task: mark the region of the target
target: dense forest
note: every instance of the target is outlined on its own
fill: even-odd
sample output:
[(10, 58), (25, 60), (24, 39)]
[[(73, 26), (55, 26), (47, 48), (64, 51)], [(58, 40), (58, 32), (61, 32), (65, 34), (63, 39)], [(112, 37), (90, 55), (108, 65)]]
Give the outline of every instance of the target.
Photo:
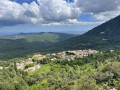
[[(17, 71), (15, 62), (21, 60), (21, 58), (18, 58), (13, 59), (9, 61), (2, 61), (0, 62), (0, 66), (2, 66), (5, 68), (2, 70), (0, 70), (0, 90), (44, 90), (109, 90), (114, 88), (118, 90), (120, 90), (120, 50), (115, 50), (117, 51), (111, 52), (99, 53), (99, 54), (88, 56), (90, 57), (79, 58), (75, 58), (77, 59), (69, 61), (67, 60), (63, 60), (51, 61), (48, 59), (44, 59), (37, 62), (38, 63), (39, 63), (41, 67), (37, 70), (33, 72), (27, 72), (20, 70), (18, 70)], [(26, 59), (24, 58), (22, 58), (22, 59)]]

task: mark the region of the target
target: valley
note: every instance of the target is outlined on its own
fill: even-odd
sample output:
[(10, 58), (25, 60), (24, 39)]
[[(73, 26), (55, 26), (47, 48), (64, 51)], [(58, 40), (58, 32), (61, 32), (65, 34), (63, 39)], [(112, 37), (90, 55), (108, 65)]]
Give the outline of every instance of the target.
[[(46, 49), (49, 47), (52, 47), (50, 46), (54, 44), (54, 43), (62, 41), (66, 39), (71, 38), (77, 35), (72, 34), (58, 33), (32, 33), (28, 34), (20, 33), (22, 34), (18, 34), (19, 38), (19, 39), (15, 39), (14, 36), (16, 35), (12, 35), (8, 37), (9, 36), (0, 36), (5, 38), (3, 40), (1, 37), (0, 42), (0, 60), (6, 60), (11, 59), (17, 57), (24, 57), (29, 54), (32, 54), (36, 52), (52, 52)], [(21, 39), (20, 38), (22, 37), (25, 37)]]

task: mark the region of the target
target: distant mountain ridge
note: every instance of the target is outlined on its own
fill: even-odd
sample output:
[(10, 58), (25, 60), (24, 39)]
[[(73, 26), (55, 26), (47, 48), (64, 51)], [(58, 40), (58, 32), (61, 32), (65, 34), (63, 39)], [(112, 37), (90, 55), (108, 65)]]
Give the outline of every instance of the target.
[(120, 48), (120, 16), (117, 17), (106, 22), (97, 27), (94, 28), (86, 33), (82, 35), (77, 36), (61, 42), (54, 45), (51, 49), (56, 50), (57, 47), (58, 50), (62, 50), (77, 49), (93, 49), (106, 50)]
[[(63, 35), (63, 38), (67, 39), (67, 38), (70, 38), (77, 35), (76, 34), (67, 34), (67, 33), (55, 33), (55, 32), (40, 32), (40, 33), (19, 33), (19, 34), (14, 34), (14, 35), (2, 35), (2, 36), (0, 36), (0, 39), (11, 39), (11, 40), (16, 40), (16, 39), (24, 39), (24, 38), (27, 38), (29, 37), (32, 38), (33, 35), (33, 38), (34, 38), (34, 36), (39, 35), (39, 36), (42, 35), (43, 36), (44, 35), (45, 38), (45, 35), (48, 36), (52, 34), (54, 36), (54, 35), (58, 35), (59, 37), (62, 38)], [(64, 36), (66, 36), (64, 37)], [(63, 40), (64, 40), (64, 39)]]
[(25, 34), (27, 33), (22, 33), (18, 34), (18, 38), (15, 37), (15, 35), (5, 36), (4, 35), (4, 39), (0, 39), (0, 61), (1, 59), (5, 60), (16, 57), (21, 57), (26, 55), (29, 54), (37, 52), (43, 52), (43, 51), (47, 52), (47, 48), (51, 46), (55, 43), (57, 42), (64, 41), (66, 39), (71, 38), (77, 35), (72, 34), (60, 33), (53, 33), (49, 32), (47, 33), (31, 33)]
[(45, 33), (41, 33), (39, 34), (33, 35), (29, 37), (23, 38), (25, 39), (29, 42), (36, 42), (34, 41), (43, 42), (53, 42), (51, 43), (59, 42), (65, 40), (69, 38), (71, 38), (78, 35), (74, 34), (72, 34), (60, 33), (46, 32)]

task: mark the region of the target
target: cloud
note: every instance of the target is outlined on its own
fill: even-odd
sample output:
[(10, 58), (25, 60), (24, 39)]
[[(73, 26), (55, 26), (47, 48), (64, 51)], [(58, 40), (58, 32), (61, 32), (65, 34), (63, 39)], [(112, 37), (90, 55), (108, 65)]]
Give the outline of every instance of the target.
[(105, 20), (105, 21), (115, 17), (119, 15), (120, 15), (120, 0), (75, 0), (75, 5), (80, 8), (81, 8), (82, 12), (84, 13), (88, 13), (92, 15), (92, 17), (93, 15), (95, 19), (100, 20)]
[(115, 10), (117, 7), (118, 9), (118, 7), (120, 4), (119, 5), (120, 1), (120, 0), (75, 0), (76, 5), (79, 7), (81, 7), (84, 12), (97, 13), (109, 11)]
[(7, 0), (1, 0), (0, 3), (0, 25), (4, 25), (2, 26), (6, 25), (4, 26), (14, 25), (27, 23), (36, 24), (38, 21), (39, 19), (39, 21), (42, 20), (42, 16), (41, 18), (40, 13), (39, 6), (34, 2), (33, 2), (30, 4), (25, 3), (21, 5), (15, 2), (14, 2)]
[(98, 25), (103, 23), (105, 22), (100, 21), (102, 22), (83, 22), (79, 21), (76, 19), (68, 19), (65, 21), (58, 22), (54, 22), (47, 24), (40, 24), (43, 26), (58, 26), (65, 25), (69, 26), (76, 25), (84, 26), (87, 25), (85, 26), (90, 25)]
[(104, 22), (83, 22), (79, 21), (76, 19), (68, 19), (67, 24), (70, 25), (92, 25), (97, 24), (95, 25), (99, 24), (102, 24)]
[[(120, 14), (120, 0), (74, 0), (74, 2), (70, 0), (37, 0), (37, 2), (33, 1), (29, 4), (28, 3), (24, 3), (20, 4), (16, 2), (8, 0), (0, 0), (0, 27), (3, 26), (9, 26), (21, 24), (26, 24), (49, 25), (47, 26), (56, 25), (82, 25), (95, 24), (102, 23), (102, 21), (105, 21), (117, 16), (118, 15)], [(80, 16), (82, 14), (86, 14), (84, 13), (90, 14), (97, 20), (103, 20), (99, 22), (82, 22), (77, 20)]]
[(79, 16), (81, 12), (79, 8), (77, 8), (72, 4), (74, 3), (68, 3), (64, 0), (50, 0), (52, 1), (46, 0), (38, 0), (40, 7), (41, 14), (46, 21), (57, 21), (58, 22), (63, 21), (67, 19), (71, 19), (78, 18), (78, 16)]
[(33, 1), (33, 2), (29, 4), (27, 3), (23, 3), (22, 5), (12, 1), (8, 0), (0, 0), (0, 26), (8, 26), (20, 24), (27, 24), (25, 23), (32, 24), (40, 24), (40, 25), (44, 24), (57, 23), (55, 22), (59, 23), (67, 20), (68, 19), (74, 19), (79, 17), (80, 13), (81, 13), (80, 8), (75, 7), (73, 3), (69, 3), (64, 0), (50, 0), (52, 1), (46, 0), (37, 0), (38, 2), (38, 4), (35, 4), (37, 3)]
[(102, 13), (95, 14), (93, 15), (95, 19), (100, 20), (106, 21), (119, 15), (120, 15), (120, 9), (115, 9), (117, 10), (112, 11), (100, 12)]

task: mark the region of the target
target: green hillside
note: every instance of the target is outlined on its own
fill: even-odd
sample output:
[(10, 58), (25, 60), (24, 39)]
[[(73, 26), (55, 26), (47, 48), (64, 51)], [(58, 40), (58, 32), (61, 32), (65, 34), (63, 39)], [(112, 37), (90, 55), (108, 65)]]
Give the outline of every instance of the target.
[[(39, 52), (44, 52), (42, 51), (48, 52), (47, 48), (51, 46), (53, 44), (59, 41), (62, 41), (66, 39), (70, 38), (74, 36), (73, 34), (57, 33), (41, 33), (40, 35), (32, 34), (32, 35), (31, 37), (29, 33), (29, 37), (28, 37), (21, 39), (14, 39), (16, 40), (10, 39), (0, 39), (0, 60), (6, 60), (17, 57), (24, 57), (25, 55), (34, 53)], [(28, 34), (24, 34), (24, 38), (26, 36), (28, 36)]]
[(41, 35), (34, 35), (30, 37), (24, 38), (29, 42), (36, 42), (34, 41), (43, 42), (58, 42), (59, 36), (54, 34), (45, 33)]
[(65, 40), (66, 39), (71, 38), (77, 35), (72, 34), (58, 33), (42, 33), (39, 35), (33, 35), (29, 37), (24, 38), (29, 42), (52, 42), (53, 43)]
[(44, 33), (42, 32), (40, 33), (22, 33), (11, 35), (2, 35), (1, 34), (0, 39), (9, 39), (13, 40), (27, 38), (25, 37), (30, 37), (34, 35), (40, 35)]
[(10, 40), (22, 39), (26, 38), (27, 40), (31, 42), (32, 41), (41, 41), (39, 42), (43, 41), (42, 42), (46, 40), (48, 41), (54, 39), (58, 40), (56, 39), (62, 40), (66, 40), (64, 39), (70, 38), (77, 35), (73, 34), (70, 34), (62, 33), (48, 32), (41, 32), (39, 33), (21, 33), (13, 35), (4, 35), (0, 36), (0, 39), (12, 39)]
[(78, 36), (72, 38), (59, 43), (55, 45), (54, 45), (52, 49), (55, 50), (56, 50), (56, 48), (60, 50), (63, 50), (68, 49), (66, 50), (73, 49), (90, 49), (88, 48), (103, 50), (113, 49), (120, 48), (120, 38), (119, 40), (120, 36), (120, 16), (117, 17), (111, 20), (106, 22), (99, 26), (94, 28), (86, 33), (82, 35)]

